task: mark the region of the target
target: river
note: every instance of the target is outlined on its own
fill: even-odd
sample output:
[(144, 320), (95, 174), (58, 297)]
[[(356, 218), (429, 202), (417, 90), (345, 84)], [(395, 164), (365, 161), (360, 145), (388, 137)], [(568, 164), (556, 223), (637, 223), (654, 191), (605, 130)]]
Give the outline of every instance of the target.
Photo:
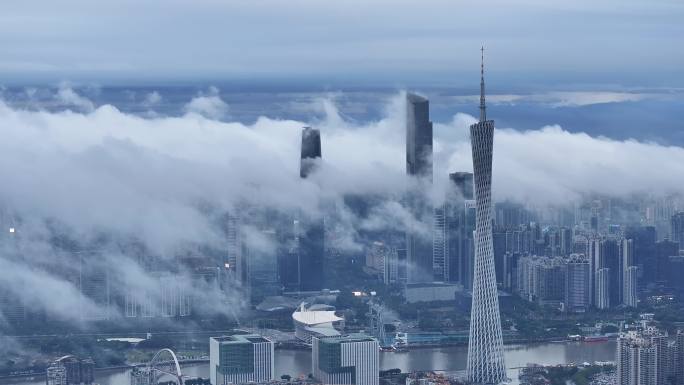
[[(604, 342), (567, 342), (532, 344), (505, 345), (505, 352), (506, 363), (509, 368), (524, 366), (528, 363), (535, 363), (547, 365), (576, 362), (615, 361), (616, 341), (606, 341)], [(467, 354), (467, 346), (417, 349), (402, 353), (380, 353), (380, 361), (381, 369), (399, 368), (403, 371), (424, 370), (435, 370), (456, 371), (465, 369)], [(275, 350), (275, 364), (276, 378), (286, 373), (294, 377), (302, 374), (306, 375), (311, 372), (311, 352), (307, 350)], [(96, 382), (103, 385), (129, 385), (128, 370), (117, 370), (96, 372)], [(184, 373), (190, 376), (209, 377), (208, 364), (195, 364), (183, 368)], [(32, 379), (2, 380), (0, 383), (6, 385), (45, 385), (45, 377), (36, 377)], [(517, 369), (509, 369), (509, 377), (517, 383)]]

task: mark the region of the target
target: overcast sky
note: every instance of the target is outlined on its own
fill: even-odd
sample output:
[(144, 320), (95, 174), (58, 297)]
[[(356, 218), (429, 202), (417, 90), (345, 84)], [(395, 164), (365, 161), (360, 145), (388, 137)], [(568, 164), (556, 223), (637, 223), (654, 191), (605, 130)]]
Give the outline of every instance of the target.
[(5, 82), (44, 79), (60, 80), (69, 79), (158, 78), (176, 79), (295, 78), (326, 78), (373, 79), (388, 83), (440, 79), (447, 75), (478, 68), (479, 45), (487, 45), (487, 66), (493, 72), (511, 72), (574, 76), (578, 73), (595, 73), (590, 82), (601, 82), (600, 74), (620, 74), (624, 80), (661, 79), (684, 68), (684, 52), (681, 48), (684, 25), (684, 3), (680, 0), (577, 0), (567, 1), (525, 0), (512, 2), (507, 0), (466, 1), (458, 0), (355, 0), (333, 1), (299, 0), (187, 0), (75, 0), (67, 1), (5, 0), (0, 3), (0, 80)]

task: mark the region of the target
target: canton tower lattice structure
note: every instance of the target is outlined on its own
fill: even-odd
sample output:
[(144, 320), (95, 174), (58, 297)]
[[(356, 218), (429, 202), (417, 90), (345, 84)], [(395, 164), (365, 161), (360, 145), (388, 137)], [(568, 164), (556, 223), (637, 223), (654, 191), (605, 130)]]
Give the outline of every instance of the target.
[(506, 371), (503, 354), (502, 332), (497, 291), (492, 236), (492, 215), (491, 190), (494, 120), (486, 120), (484, 73), (484, 48), (482, 48), (480, 113), (479, 122), (470, 126), (470, 130), (473, 164), (476, 207), (475, 254), (471, 315), (466, 374), (469, 382), (479, 384), (497, 384), (506, 380)]

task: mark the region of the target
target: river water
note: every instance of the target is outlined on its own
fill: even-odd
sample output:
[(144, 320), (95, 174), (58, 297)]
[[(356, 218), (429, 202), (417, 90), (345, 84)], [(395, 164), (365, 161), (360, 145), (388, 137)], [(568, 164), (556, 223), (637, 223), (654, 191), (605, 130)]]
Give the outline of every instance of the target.
[[(544, 365), (601, 361), (615, 361), (616, 345), (615, 340), (605, 342), (568, 342), (533, 344), (505, 345), (505, 352), (506, 363), (509, 369), (509, 377), (517, 382), (517, 367), (523, 366), (529, 363), (536, 363)], [(456, 371), (465, 369), (467, 354), (467, 346), (449, 347), (417, 349), (402, 353), (380, 353), (380, 361), (381, 369), (399, 368), (403, 371), (426, 370), (435, 370)], [(277, 378), (284, 374), (288, 374), (294, 377), (311, 373), (311, 352), (307, 350), (275, 350), (275, 369)], [(117, 370), (96, 372), (96, 382), (103, 385), (129, 385), (128, 370)], [(208, 364), (196, 364), (182, 368), (183, 372), (190, 376), (209, 377)], [(4, 380), (1, 384), (24, 385), (45, 385), (45, 377), (37, 377), (32, 379)]]

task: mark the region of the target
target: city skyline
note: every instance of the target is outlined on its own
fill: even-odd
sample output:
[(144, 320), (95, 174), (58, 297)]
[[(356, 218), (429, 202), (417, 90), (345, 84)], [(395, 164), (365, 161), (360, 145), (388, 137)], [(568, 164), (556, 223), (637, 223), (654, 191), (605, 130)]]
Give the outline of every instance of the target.
[(454, 2), (445, 0), (349, 2), (212, 0), (85, 1), (10, 0), (0, 4), (0, 248), (0, 381), (52, 384), (177, 385), (492, 385), (518, 381), (522, 385), (684, 385), (684, 285), (684, 54), (675, 48), (684, 32), (684, 5), (675, 0), (588, 1), (496, 0)]

